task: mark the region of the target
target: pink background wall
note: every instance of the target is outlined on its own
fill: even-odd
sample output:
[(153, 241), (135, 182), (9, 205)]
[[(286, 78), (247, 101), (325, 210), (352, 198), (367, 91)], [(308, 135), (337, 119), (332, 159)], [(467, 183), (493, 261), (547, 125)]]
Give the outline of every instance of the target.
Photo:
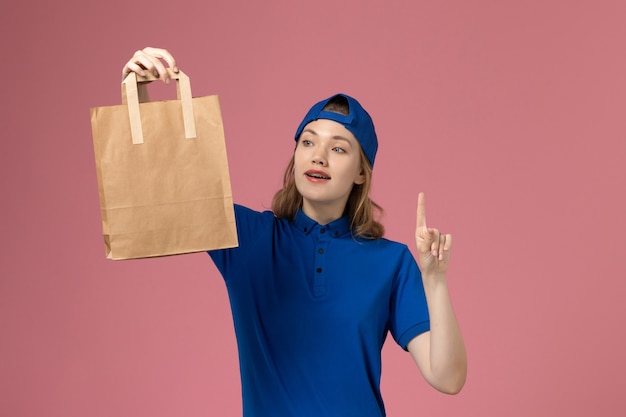
[[(3, 69), (0, 156), (1, 229), (0, 258), (0, 416), (237, 416), (241, 412), (235, 340), (224, 285), (206, 254), (116, 263), (104, 258), (88, 108), (119, 103), (120, 68), (136, 49), (149, 45), (171, 48), (190, 77), (195, 95), (219, 94), (222, 102), (235, 200), (258, 209), (268, 207), (292, 148), (292, 134), (310, 104), (339, 90), (357, 96), (374, 116), (381, 142), (375, 173), (374, 198), (385, 207), (388, 237), (412, 244), (417, 191), (427, 193), (429, 222), (456, 236), (449, 282), (468, 348), (470, 367), (466, 388), (456, 398), (439, 394), (426, 385), (408, 356), (392, 343), (385, 346), (383, 386), (389, 416), (624, 416), (626, 284), (625, 256), (626, 4), (622, 0), (462, 1), (202, 1), (154, 2), (37, 1), (7, 4), (0, 16)], [(156, 85), (156, 94), (175, 95)]]

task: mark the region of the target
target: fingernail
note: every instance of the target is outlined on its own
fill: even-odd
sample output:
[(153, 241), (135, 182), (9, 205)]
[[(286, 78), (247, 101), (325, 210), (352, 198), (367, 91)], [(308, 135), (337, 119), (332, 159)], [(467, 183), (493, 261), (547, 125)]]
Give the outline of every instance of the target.
[(139, 73), (139, 75), (143, 77), (143, 76), (147, 75), (145, 73), (145, 71), (141, 70)]
[(165, 83), (168, 84), (170, 83), (170, 78), (169, 77), (165, 79)]
[(173, 71), (177, 73), (179, 72), (179, 68), (176, 66), (174, 66), (173, 69)]
[(156, 71), (153, 71), (153, 75), (158, 78), (159, 76), (159, 75), (158, 71), (154, 70)]

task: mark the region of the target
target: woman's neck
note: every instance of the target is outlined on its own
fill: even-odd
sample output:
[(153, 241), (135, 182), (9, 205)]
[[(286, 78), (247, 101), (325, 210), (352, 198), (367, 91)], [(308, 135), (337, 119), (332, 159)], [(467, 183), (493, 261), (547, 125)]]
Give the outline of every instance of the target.
[(302, 205), (302, 209), (304, 213), (310, 218), (314, 220), (321, 225), (325, 225), (334, 221), (342, 217), (345, 209), (345, 205), (341, 206), (333, 205), (328, 205), (310, 204), (305, 200)]

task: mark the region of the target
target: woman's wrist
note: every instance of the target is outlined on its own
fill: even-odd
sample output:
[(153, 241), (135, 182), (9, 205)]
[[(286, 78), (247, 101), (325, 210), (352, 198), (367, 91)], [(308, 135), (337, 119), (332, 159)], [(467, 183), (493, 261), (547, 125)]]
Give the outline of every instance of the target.
[(428, 287), (428, 289), (435, 289), (442, 286), (447, 286), (446, 272), (426, 272), (422, 274), (422, 280), (425, 287)]

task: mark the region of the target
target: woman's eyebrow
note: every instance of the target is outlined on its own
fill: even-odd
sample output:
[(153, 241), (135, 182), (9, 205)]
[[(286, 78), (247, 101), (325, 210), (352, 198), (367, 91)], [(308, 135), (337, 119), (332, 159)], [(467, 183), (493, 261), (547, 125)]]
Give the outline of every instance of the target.
[(333, 140), (338, 140), (345, 141), (347, 143), (351, 146), (352, 146), (352, 143), (348, 138), (338, 135), (332, 137)]
[(307, 132), (315, 135), (318, 136), (317, 132), (316, 132), (313, 130), (309, 128), (305, 128), (307, 129), (304, 129), (302, 133), (303, 133)]
[[(339, 135), (335, 135), (331, 137), (331, 139), (336, 140), (341, 140), (346, 142), (350, 145), (352, 146), (352, 142), (347, 138), (343, 136)], [(316, 136), (319, 136), (317, 132), (312, 129), (308, 128), (305, 128), (302, 133), (308, 132)]]

